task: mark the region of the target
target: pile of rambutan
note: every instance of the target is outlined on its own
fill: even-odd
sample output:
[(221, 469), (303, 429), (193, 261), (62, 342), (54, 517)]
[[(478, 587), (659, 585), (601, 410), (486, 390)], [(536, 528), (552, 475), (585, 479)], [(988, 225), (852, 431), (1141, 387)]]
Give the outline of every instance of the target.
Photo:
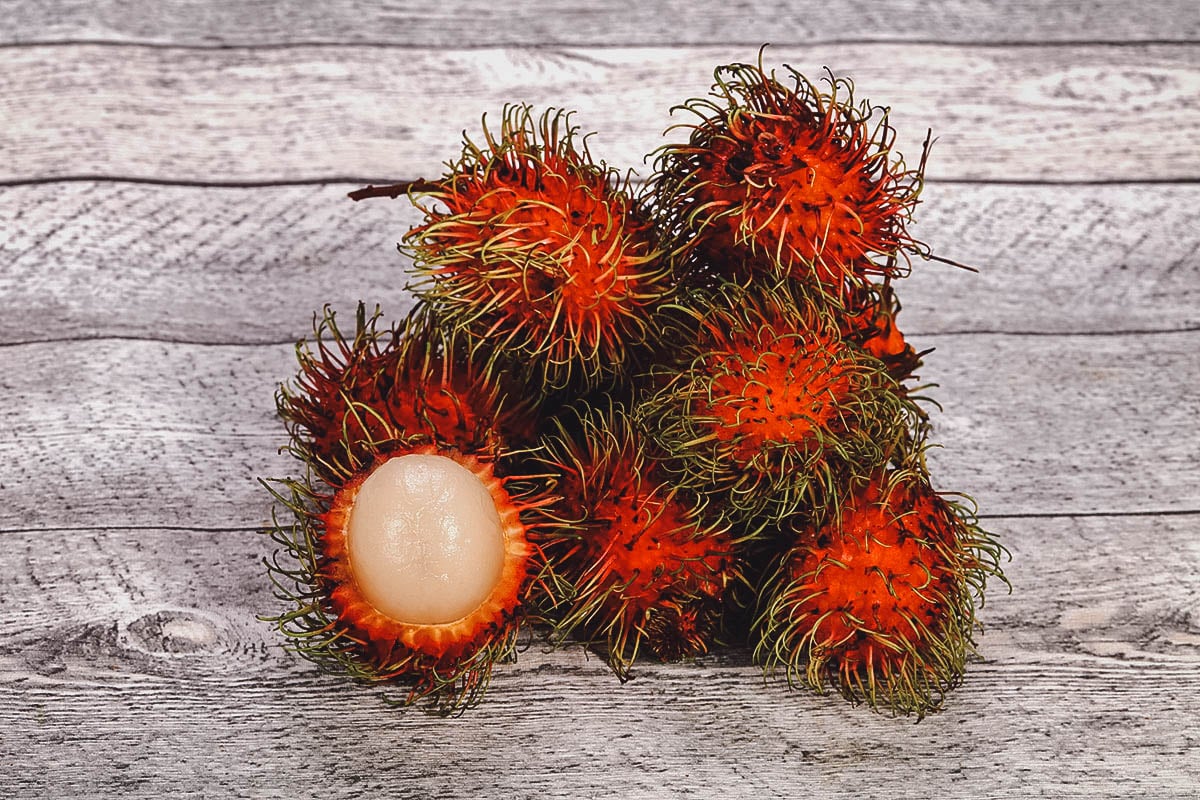
[(786, 66), (782, 79), (760, 62), (718, 67), (711, 96), (685, 103), (687, 140), (659, 148), (650, 180), (640, 184), (593, 158), (568, 113), (512, 105), (437, 178), (358, 190), (351, 198), (407, 197), (424, 216), (400, 245), (413, 262), (415, 307), (403, 321), (386, 327), (360, 304), (353, 332), (341, 330), (332, 310), (318, 315), (313, 338), (298, 345), (299, 376), (278, 391), (277, 404), (304, 476), (265, 482), (277, 500), (268, 570), (286, 610), (270, 617), (297, 652), (336, 672), (404, 687), (400, 701), (452, 713), (477, 703), (497, 664), (515, 659), (519, 643), (544, 634), (553, 645), (579, 644), (599, 653), (622, 682), (640, 657), (674, 661), (725, 646), (744, 647), (769, 675), (895, 713), (925, 715), (964, 679), (987, 579), (1002, 579), (1003, 548), (980, 527), (970, 500), (934, 489), (925, 458), (932, 428), (916, 373), (924, 359), (900, 333), (895, 285), (916, 260), (939, 260), (906, 230), (921, 192), (929, 139), (914, 169), (895, 154), (887, 110), (855, 101), (850, 82), (831, 75), (816, 84)]

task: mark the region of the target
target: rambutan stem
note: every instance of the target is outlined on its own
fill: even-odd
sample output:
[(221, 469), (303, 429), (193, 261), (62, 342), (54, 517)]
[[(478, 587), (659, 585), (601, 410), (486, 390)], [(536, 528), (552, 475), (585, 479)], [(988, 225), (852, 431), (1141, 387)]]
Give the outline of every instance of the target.
[(411, 190), (424, 191), (436, 191), (441, 189), (441, 185), (422, 179), (383, 186), (368, 185), (364, 188), (348, 193), (348, 197), (355, 201), (375, 197), (386, 197), (394, 199), (406, 194)]

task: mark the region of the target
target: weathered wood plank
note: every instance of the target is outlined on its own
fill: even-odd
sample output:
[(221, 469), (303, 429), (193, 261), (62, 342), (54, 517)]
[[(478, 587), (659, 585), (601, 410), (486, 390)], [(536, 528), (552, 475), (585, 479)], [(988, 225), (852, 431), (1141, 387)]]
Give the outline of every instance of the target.
[(993, 527), (1014, 553), (1011, 596), (994, 586), (982, 615), (981, 656), (944, 711), (916, 725), (763, 682), (743, 651), (722, 651), (695, 664), (643, 665), (631, 683), (620, 686), (597, 660), (574, 649), (549, 653), (535, 643), (514, 665), (501, 666), (485, 703), (458, 720), (443, 720), (384, 708), (379, 691), (356, 687), (281, 652), (274, 633), (254, 616), (274, 608), (259, 561), (267, 543), (251, 533), (117, 530), (7, 533), (0, 555), (0, 607), (9, 623), (0, 638), (0, 755), (4, 785), (18, 796), (172, 796), (180, 785), (203, 786), (209, 794), (348, 797), (389, 791), (406, 796), (579, 797), (618, 792), (624, 797), (708, 796), (716, 787), (729, 797), (791, 796), (798, 783), (813, 797), (1045, 796), (1189, 798), (1200, 776), (1200, 727), (1188, 700), (1200, 687), (1200, 628), (1193, 612), (1200, 595), (1200, 557), (1192, 517), (993, 519)]
[(635, 800), (715, 796), (734, 798), (794, 797), (797, 784), (812, 798), (1027, 797), (1193, 800), (1197, 778), (1194, 715), (1187, 700), (1200, 688), (1195, 667), (974, 669), (951, 711), (917, 726), (869, 717), (834, 698), (793, 697), (774, 686), (764, 691), (749, 669), (678, 671), (669, 686), (639, 681), (619, 688), (604, 674), (543, 668), (530, 661), (530, 673), (497, 677), (492, 694), (511, 698), (463, 720), (442, 721), (399, 715), (379, 701), (331, 681), (277, 671), (268, 681), (238, 677), (204, 681), (138, 679), (18, 684), (0, 699), (0, 719), (19, 721), (0, 745), (10, 775), (4, 784), (20, 797), (90, 798), (102, 795), (141, 798), (188, 796), (355, 798), (365, 796), (563, 798), (618, 796)]
[[(113, 336), (146, 337), (221, 344), (289, 341), (309, 333), (312, 312), (326, 303), (346, 309), (361, 299), (399, 314), (408, 302), (406, 260), (395, 252), (395, 243), (418, 219), (407, 200), (353, 203), (344, 196), (354, 185), (208, 189), (116, 183), (58, 183), (0, 188), (0, 343)], [(902, 327), (923, 334), (970, 331), (1057, 333), (1184, 329), (1200, 327), (1200, 185), (1116, 186), (984, 186), (936, 183), (926, 188), (913, 231), (942, 254), (982, 267), (979, 275), (918, 261), (910, 278), (896, 285), (903, 304)]]
[[(295, 375), (291, 346), (204, 346), (133, 340), (33, 343), (0, 348), (0, 389), (8, 400), (0, 410), (0, 529), (109, 526), (243, 527), (261, 525), (270, 505), (255, 477), (294, 474), (296, 465), (275, 451), (283, 442), (283, 427), (274, 419), (272, 395), (277, 382)], [(945, 447), (930, 454), (938, 488), (971, 493), (987, 514), (1175, 511), (1200, 509), (1200, 476), (1195, 421), (1200, 414), (1199, 331), (1164, 334), (1105, 336), (944, 335), (918, 338), (918, 347), (936, 346), (921, 376), (941, 385), (930, 393), (946, 410), (935, 414), (935, 440)]]
[[(592, 152), (621, 167), (636, 167), (661, 143), (672, 105), (707, 92), (715, 64), (755, 59), (754, 49), (741, 46), (684, 48), (404, 50), (324, 46), (271, 49), (192, 49), (75, 45), (8, 48), (0, 52), (0, 180), (15, 181), (74, 176), (115, 176), (212, 182), (350, 178), (403, 179), (438, 173), (442, 162), (456, 155), (461, 130), (477, 131), (480, 116), (512, 101), (577, 109), (580, 126), (597, 131)], [(1200, 154), (1190, 133), (1200, 126), (1200, 45), (998, 47), (877, 44), (773, 48), (767, 63), (790, 62), (815, 77), (825, 65), (856, 80), (860, 95), (893, 106), (899, 150), (915, 160), (928, 127), (940, 137), (928, 174), (935, 179), (1031, 181), (1200, 179)]]
[(460, 47), (542, 45), (707, 45), (717, 41), (757, 46), (764, 38), (776, 44), (809, 44), (827, 41), (943, 41), (988, 43), (1066, 41), (1200, 40), (1200, 13), (1192, 2), (1164, 0), (1137, 6), (1115, 0), (1048, 4), (1027, 0), (998, 3), (981, 0), (953, 0), (937, 4), (913, 0), (889, 0), (868, 4), (807, 0), (740, 5), (707, 1), (688, 3), (671, 0), (643, 6), (604, 0), (580, 5), (551, 0), (501, 5), (484, 5), (456, 0), (439, 3), (436, 10), (418, 3), (371, 3), (360, 0), (336, 0), (315, 6), (256, 1), (220, 5), (184, 0), (158, 3), (68, 0), (48, 4), (34, 0), (9, 0), (0, 43), (77, 40), (218, 46), (324, 42)]

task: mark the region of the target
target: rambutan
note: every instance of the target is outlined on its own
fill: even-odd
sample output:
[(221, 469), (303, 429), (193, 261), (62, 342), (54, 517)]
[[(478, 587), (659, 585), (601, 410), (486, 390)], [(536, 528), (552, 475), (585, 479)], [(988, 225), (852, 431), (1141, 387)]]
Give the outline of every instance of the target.
[(743, 518), (780, 519), (808, 507), (815, 499), (835, 496), (841, 473), (866, 474), (882, 467), (906, 440), (919, 413), (878, 360), (842, 338), (837, 322), (819, 302), (785, 286), (752, 291), (731, 284), (711, 295), (696, 294), (664, 321), (665, 339), (679, 343), (675, 362), (659, 368), (662, 378), (655, 393), (639, 406), (639, 417), (666, 455), (665, 465), (686, 485), (703, 492), (718, 492)]
[(581, 383), (587, 387), (624, 368), (629, 347), (647, 338), (649, 311), (673, 289), (650, 219), (630, 194), (627, 178), (593, 160), (567, 113), (548, 111), (535, 121), (529, 106), (509, 106), (504, 111), (498, 136), (485, 128), (483, 146), (466, 139), (462, 156), (442, 179), (355, 192), (354, 197), (397, 193), (404, 188), (426, 219), (403, 238), (421, 279), (413, 290), (436, 309), (444, 323), (502, 354), (553, 388)]
[(975, 599), (981, 603), (987, 578), (1004, 578), (998, 562), (1005, 550), (978, 526), (973, 510), (934, 491), (921, 472), (903, 468), (882, 472), (861, 484), (840, 504), (789, 519), (783, 528), (794, 543), (761, 588), (755, 657), (769, 670), (784, 667), (789, 682), (824, 692), (827, 680), (833, 682), (846, 698), (901, 713), (922, 715), (939, 707), (946, 693), (961, 682), (968, 656), (974, 652)]
[(926, 248), (909, 235), (906, 228), (922, 187), (925, 153), (918, 168), (910, 169), (892, 151), (895, 136), (886, 109), (855, 101), (851, 81), (829, 76), (827, 93), (789, 66), (786, 83), (758, 64), (733, 64), (716, 68), (712, 97), (692, 100), (679, 107), (697, 115), (699, 122), (679, 126), (691, 131), (689, 142), (666, 145), (659, 150), (649, 187), (663, 228), (675, 239), (674, 248), (727, 271), (767, 272), (795, 279), (816, 281), (828, 294), (840, 296), (845, 285), (865, 282), (869, 276), (896, 276), (906, 270), (911, 254), (926, 255)]
[(706, 653), (717, 630), (724, 591), (738, 576), (734, 536), (720, 511), (709, 507), (702, 496), (675, 487), (657, 473), (652, 450), (636, 430), (622, 406), (614, 404), (604, 409), (578, 413), (572, 422), (560, 421), (557, 432), (546, 437), (543, 459), (559, 479), (556, 494), (561, 498), (547, 511), (554, 519), (537, 533), (549, 564), (547, 615), (555, 626), (557, 639), (572, 636), (604, 648), (606, 661), (623, 681), (644, 645), (663, 661)]
[(530, 587), (544, 568), (540, 552), (528, 535), (548, 498), (543, 479), (511, 474), (512, 450), (505, 437), (503, 396), (494, 373), (414, 316), (405, 327), (383, 336), (360, 308), (355, 336), (350, 342), (342, 336), (329, 312), (319, 325), (317, 349), (297, 348), (302, 370), (298, 389), (281, 390), (277, 400), (292, 435), (290, 449), (308, 467), (304, 478), (265, 482), (275, 497), (292, 515), (286, 522), (275, 515), (268, 533), (281, 548), (266, 564), (279, 596), (290, 608), (269, 619), (289, 638), (291, 648), (325, 668), (371, 681), (396, 681), (409, 685), (405, 704), (427, 698), (435, 709), (447, 713), (475, 704), (488, 683), (493, 663), (512, 658)]

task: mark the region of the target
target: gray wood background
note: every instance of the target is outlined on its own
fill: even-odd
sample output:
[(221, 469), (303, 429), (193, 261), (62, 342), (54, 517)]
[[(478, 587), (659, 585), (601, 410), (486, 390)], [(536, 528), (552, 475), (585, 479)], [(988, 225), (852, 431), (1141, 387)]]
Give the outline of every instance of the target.
[[(1067, 797), (1200, 797), (1200, 28), (1195, 0), (824, 1), (619, 3), (329, 2), (319, 3), (0, 0), (0, 758), (0, 792), (6, 797)], [(404, 267), (393, 246), (414, 219), (401, 202), (349, 203), (344, 193), (364, 183), (436, 175), (466, 130), (510, 100), (576, 108), (597, 156), (645, 172), (641, 156), (659, 143), (673, 103), (706, 92), (715, 64), (751, 60), (766, 41), (768, 63), (852, 76), (862, 95), (893, 107), (902, 150), (914, 155), (927, 126), (938, 136), (914, 233), (947, 256), (983, 267), (979, 276), (927, 263), (900, 286), (903, 325), (918, 347), (936, 347), (922, 375), (938, 383), (934, 472), (942, 488), (975, 494), (987, 524), (1013, 552), (1011, 596), (994, 590), (982, 614), (981, 658), (943, 712), (916, 724), (767, 682), (737, 649), (681, 665), (646, 664), (622, 687), (594, 657), (533, 647), (499, 671), (484, 706), (451, 721), (388, 709), (380, 692), (323, 675), (288, 654), (257, 615), (275, 610), (261, 564), (269, 502), (254, 478), (288, 474), (271, 394), (293, 371), (291, 345), (325, 301), (348, 313), (360, 297), (397, 318), (407, 306)]]

